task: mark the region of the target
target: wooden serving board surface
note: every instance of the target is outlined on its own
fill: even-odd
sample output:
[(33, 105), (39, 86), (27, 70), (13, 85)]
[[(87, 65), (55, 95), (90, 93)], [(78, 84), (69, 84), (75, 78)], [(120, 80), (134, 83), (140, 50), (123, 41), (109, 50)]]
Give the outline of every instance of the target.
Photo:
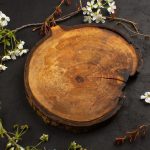
[(120, 108), (120, 99), (123, 93), (122, 91), (129, 77), (134, 75), (138, 69), (139, 59), (134, 47), (130, 44), (119, 34), (108, 29), (95, 26), (88, 26), (84, 25), (65, 29), (59, 26), (53, 27), (52, 30), (52, 34), (47, 37), (38, 44), (33, 49), (28, 58), (25, 69), (25, 85), (29, 102), (46, 122), (57, 125), (58, 124), (75, 128), (76, 127), (89, 127), (95, 124), (97, 124), (113, 116)]

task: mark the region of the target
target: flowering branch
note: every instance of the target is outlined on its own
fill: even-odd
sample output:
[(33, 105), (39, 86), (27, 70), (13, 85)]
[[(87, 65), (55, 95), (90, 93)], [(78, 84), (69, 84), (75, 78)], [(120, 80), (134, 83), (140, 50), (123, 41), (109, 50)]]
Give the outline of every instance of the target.
[[(1, 119), (0, 121), (0, 139), (6, 138), (7, 140), (7, 142), (5, 150), (41, 150), (40, 148), (42, 143), (48, 142), (49, 138), (50, 137), (46, 134), (42, 134), (40, 138), (39, 137), (39, 141), (36, 145), (32, 146), (23, 146), (18, 143), (22, 140), (22, 136), (27, 132), (29, 128), (28, 125), (22, 125), (20, 126), (16, 124), (15, 126), (14, 124), (13, 130), (14, 128), (14, 132), (10, 132), (5, 129), (3, 125)], [(71, 142), (68, 148), (68, 150), (88, 150), (84, 148), (79, 144), (78, 144), (74, 141), (72, 142)], [(44, 149), (45, 150), (46, 150), (45, 146)]]
[(119, 145), (122, 144), (123, 144), (128, 141), (131, 143), (133, 142), (138, 138), (145, 136), (147, 131), (150, 126), (150, 124), (146, 124), (148, 125), (142, 125), (140, 126), (136, 129), (132, 131), (128, 132), (123, 136), (122, 137), (118, 137), (115, 139), (115, 143)]
[(118, 25), (122, 25), (125, 29), (133, 34), (133, 35), (130, 36), (141, 36), (145, 38), (146, 39), (150, 39), (150, 35), (146, 34), (140, 33), (137, 28), (136, 29), (135, 27), (137, 26), (134, 27), (135, 29), (136, 30), (133, 30), (128, 26), (125, 24), (121, 22), (118, 22)]
[(14, 125), (14, 132), (9, 132), (4, 128), (1, 119), (0, 122), (0, 138), (5, 138), (7, 139), (6, 150), (39, 150), (39, 148), (38, 147), (43, 143), (48, 141), (48, 136), (47, 134), (43, 134), (39, 139), (40, 141), (34, 146), (28, 146), (24, 147), (18, 144), (22, 138), (23, 135), (27, 132), (29, 127), (27, 126), (29, 125), (24, 125), (20, 126), (18, 125)]
[(13, 32), (17, 32), (26, 28), (33, 27), (41, 26), (43, 23), (34, 23), (30, 24), (27, 24), (17, 28), (13, 30)]
[[(38, 29), (42, 29), (40, 30), (45, 34), (47, 34), (51, 27), (52, 26), (57, 24), (55, 23), (58, 23), (66, 20), (82, 12), (82, 10), (84, 15), (92, 13), (92, 12), (93, 6), (95, 10), (95, 8), (105, 9), (104, 8), (109, 12), (110, 16), (103, 16), (101, 15), (101, 11), (98, 10), (98, 12), (94, 12), (96, 16), (95, 17), (94, 16), (94, 14), (91, 14), (90, 20), (87, 20), (90, 18), (86, 16), (85, 15), (84, 21), (88, 21), (90, 24), (92, 22), (91, 17), (93, 17), (94, 17), (94, 19), (93, 21), (101, 22), (105, 23), (105, 19), (112, 21), (114, 21), (123, 26), (125, 29), (134, 34), (134, 36), (137, 35), (145, 37), (146, 39), (150, 38), (150, 35), (145, 35), (147, 34), (140, 33), (136, 23), (132, 21), (127, 19), (114, 16), (110, 15), (116, 12), (115, 11), (116, 8), (114, 0), (105, 0), (105, 3), (102, 3), (102, 0), (97, 0), (97, 3), (93, 3), (96, 1), (94, 0), (93, 0), (90, 2), (88, 2), (86, 7), (83, 7), (82, 0), (79, 0), (79, 4), (80, 6), (77, 10), (70, 13), (66, 15), (56, 18), (56, 16), (60, 16), (62, 14), (62, 10), (61, 7), (64, 3), (64, 1), (62, 0), (60, 4), (56, 7), (55, 11), (43, 22), (24, 25), (20, 27), (15, 29), (14, 31), (17, 32), (23, 29), (30, 27), (36, 27), (32, 30), (34, 31)], [(68, 3), (71, 4), (71, 2)]]
[(4, 62), (13, 59), (11, 60), (16, 60), (17, 55), (18, 56), (21, 56), (29, 51), (27, 50), (29, 49), (24, 49), (23, 47), (25, 43), (26, 42), (17, 39), (14, 31), (12, 30), (7, 29), (6, 27), (8, 24), (9, 21), (10, 23), (10, 18), (0, 11), (0, 46), (3, 47), (0, 57), (0, 71), (3, 71), (7, 69), (6, 64), (5, 66)]

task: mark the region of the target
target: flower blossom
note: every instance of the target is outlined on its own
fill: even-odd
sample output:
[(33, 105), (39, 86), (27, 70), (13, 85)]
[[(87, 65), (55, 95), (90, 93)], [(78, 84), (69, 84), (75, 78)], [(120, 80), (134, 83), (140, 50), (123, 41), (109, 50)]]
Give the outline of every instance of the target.
[(143, 96), (142, 94), (140, 98), (142, 100), (145, 100), (145, 102), (150, 104), (150, 92), (145, 92)]
[(103, 13), (106, 12), (103, 10), (105, 10), (110, 14), (108, 15), (116, 13), (115, 12), (116, 7), (115, 2), (114, 0), (90, 0), (92, 1), (88, 1), (86, 6), (82, 8), (83, 13), (84, 17), (84, 20), (82, 21), (90, 23), (94, 22), (99, 23), (105, 23), (106, 17)]
[(92, 17), (90, 16), (84, 16), (84, 22), (92, 23)]
[(24, 41), (20, 41), (18, 45), (17, 44), (17, 48), (20, 50), (24, 48), (23, 47), (25, 43)]
[(12, 58), (8, 55), (6, 55), (2, 57), (2, 61), (6, 61), (11, 59)]
[(102, 16), (101, 12), (100, 14), (100, 9), (98, 9), (97, 12), (96, 12), (92, 14), (93, 18), (93, 22), (94, 21), (97, 23), (101, 23), (99, 22), (105, 23), (105, 21), (106, 17)]
[(1, 10), (0, 12), (0, 27), (4, 27), (7, 26), (9, 21), (10, 21), (10, 18), (3, 13), (2, 12)]
[[(24, 49), (25, 42), (20, 40), (18, 43), (18, 39), (17, 41), (16, 36), (14, 32), (8, 29), (4, 28), (4, 27), (8, 25), (8, 23), (10, 20), (10, 18), (0, 11), (0, 32), (1, 30), (0, 37), (0, 45), (4, 47), (2, 54), (1, 52), (0, 61), (1, 61), (0, 66), (0, 71), (3, 71), (7, 69), (7, 67), (2, 63), (5, 61), (9, 60), (13, 59), (11, 60), (16, 60), (18, 56), (22, 56), (22, 55), (27, 53), (29, 51), (28, 49)], [(9, 35), (11, 36), (6, 36)]]
[(116, 7), (115, 2), (111, 2), (113, 3), (109, 3), (109, 7), (107, 9), (110, 14), (114, 14), (115, 12)]
[(0, 64), (0, 71), (5, 71), (7, 68), (4, 64)]

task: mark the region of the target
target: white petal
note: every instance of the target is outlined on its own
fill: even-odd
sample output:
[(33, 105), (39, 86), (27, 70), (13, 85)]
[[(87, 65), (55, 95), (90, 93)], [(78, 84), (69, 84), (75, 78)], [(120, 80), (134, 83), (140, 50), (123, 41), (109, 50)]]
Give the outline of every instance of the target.
[(146, 96), (150, 96), (150, 92), (145, 92), (144, 96), (145, 95)]
[(13, 55), (10, 57), (14, 60), (16, 60), (16, 56), (14, 55)]
[(113, 14), (116, 12), (112, 9), (111, 12)]
[(100, 21), (101, 20), (96, 20), (96, 23), (99, 23)]
[(11, 57), (7, 55), (2, 57), (2, 61), (9, 60), (11, 59)]
[(8, 25), (8, 23), (5, 19), (5, 21), (1, 21), (1, 26), (4, 27)]
[(113, 9), (116, 9), (116, 6), (114, 4)]
[(150, 97), (149, 97), (145, 99), (145, 102), (150, 104)]
[(111, 7), (107, 8), (108, 12), (111, 12), (111, 8), (109, 8)]
[(93, 17), (92, 20), (95, 21), (96, 19), (96, 17)]
[(140, 99), (146, 99), (147, 97), (145, 95), (141, 95)]
[(96, 4), (92, 6), (95, 8), (97, 8), (99, 6)]
[(87, 5), (90, 6), (92, 4), (89, 2), (87, 2)]
[(26, 43), (23, 41), (21, 41), (21, 44), (24, 45)]
[(91, 5), (93, 5), (95, 1), (96, 0), (92, 0), (91, 3)]
[(10, 19), (9, 16), (8, 18), (7, 16), (6, 19), (9, 23)]
[(23, 49), (23, 46), (24, 45), (20, 44), (16, 47), (19, 49)]
[(1, 66), (1, 67), (3, 71), (7, 69), (8, 68), (4, 65)]
[(92, 11), (91, 7), (87, 7), (87, 10), (91, 12)]
[(87, 10), (86, 7), (83, 7), (82, 10), (85, 11)]

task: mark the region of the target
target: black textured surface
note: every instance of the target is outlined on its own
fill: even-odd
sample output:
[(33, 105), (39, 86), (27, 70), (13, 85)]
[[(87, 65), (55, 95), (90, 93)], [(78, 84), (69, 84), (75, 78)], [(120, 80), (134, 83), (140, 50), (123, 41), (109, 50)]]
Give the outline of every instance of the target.
[[(66, 150), (69, 143), (74, 140), (79, 143), (86, 147), (90, 150), (115, 150), (119, 149), (124, 150), (144, 150), (149, 149), (150, 134), (147, 134), (146, 138), (141, 140), (137, 140), (135, 144), (126, 144), (122, 146), (115, 146), (113, 143), (114, 137), (119, 136), (125, 133), (125, 131), (135, 128), (138, 125), (145, 123), (150, 122), (150, 106), (146, 105), (139, 100), (140, 95), (144, 92), (149, 90), (150, 84), (150, 51), (149, 49), (150, 45), (150, 41), (147, 41), (136, 38), (133, 39), (129, 37), (136, 47), (140, 48), (143, 54), (144, 60), (144, 65), (137, 77), (130, 79), (126, 87), (125, 92), (127, 98), (121, 111), (112, 119), (106, 123), (99, 127), (87, 133), (78, 134), (74, 134), (67, 131), (50, 126), (44, 124), (44, 123), (31, 108), (26, 98), (25, 93), (23, 77), (24, 69), (24, 65), (26, 60), (26, 56), (20, 58), (16, 61), (12, 61), (7, 63), (8, 67), (7, 71), (0, 73), (0, 116), (4, 121), (5, 126), (9, 129), (11, 129), (12, 125), (16, 123), (22, 124), (27, 123), (31, 127), (29, 132), (25, 135), (22, 145), (33, 144), (42, 133), (47, 133), (50, 135), (50, 139), (46, 146), (48, 150), (56, 149), (59, 150)], [(7, 14), (11, 19), (10, 28), (14, 28), (19, 26), (23, 24), (35, 22), (40, 22), (50, 14), (59, 0), (31, 0), (0, 0), (0, 10)], [(118, 9), (118, 16), (127, 18), (133, 20), (138, 23), (141, 30), (146, 33), (150, 33), (150, 17), (150, 1), (146, 0), (138, 1), (140, 0), (116, 0), (117, 5)], [(33, 47), (36, 42), (38, 42), (41, 38), (38, 33), (32, 33), (30, 29), (19, 32), (18, 37), (27, 42), (26, 46), (30, 49)], [(83, 16), (79, 15), (71, 19), (62, 23), (69, 26), (83, 23), (82, 22), (82, 17)], [(124, 35), (128, 36), (128, 33), (120, 27), (119, 27), (111, 23), (105, 24), (112, 27), (118, 31), (121, 31)], [(0, 141), (0, 150), (4, 150), (4, 143)], [(65, 7), (65, 12), (71, 10), (71, 7), (67, 9)], [(78, 1), (74, 0), (74, 4)]]

